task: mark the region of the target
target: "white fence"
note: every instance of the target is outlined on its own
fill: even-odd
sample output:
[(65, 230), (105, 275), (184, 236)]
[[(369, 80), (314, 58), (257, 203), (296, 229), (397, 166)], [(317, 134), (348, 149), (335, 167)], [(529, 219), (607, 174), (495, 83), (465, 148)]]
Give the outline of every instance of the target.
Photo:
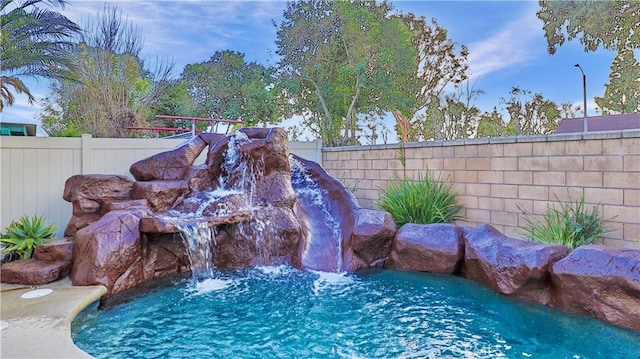
[[(58, 236), (62, 236), (65, 227), (71, 216), (71, 204), (63, 200), (64, 183), (69, 177), (79, 174), (114, 174), (132, 177), (129, 171), (129, 166), (137, 161), (158, 153), (172, 149), (185, 141), (176, 139), (148, 139), (94, 138), (90, 135), (84, 135), (80, 138), (0, 137), (0, 232), (12, 221), (24, 215), (34, 215), (45, 216), (48, 222), (54, 222), (58, 227)], [(289, 152), (321, 164), (322, 160), (321, 144), (318, 140), (313, 142), (289, 142)]]

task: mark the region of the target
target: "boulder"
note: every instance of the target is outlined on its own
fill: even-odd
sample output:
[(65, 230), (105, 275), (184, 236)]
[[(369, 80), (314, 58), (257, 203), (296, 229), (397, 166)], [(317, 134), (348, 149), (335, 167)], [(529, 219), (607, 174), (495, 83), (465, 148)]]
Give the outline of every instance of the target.
[(552, 245), (530, 242), (505, 236), (490, 225), (484, 225), (476, 228), (467, 228), (464, 233), (465, 243), (465, 273), (466, 277), (498, 292), (515, 298), (546, 305), (550, 302), (551, 296), (550, 285), (551, 281), (549, 271), (552, 265), (566, 256), (570, 251), (567, 247), (560, 245)]
[(452, 224), (413, 224), (409, 223), (402, 226), (394, 237), (389, 257), (385, 263), (385, 267), (400, 270), (410, 270), (446, 274), (453, 274), (459, 271), (463, 259), (464, 243), (462, 236), (462, 228)]
[(107, 297), (134, 287), (144, 281), (143, 270), (143, 245), (139, 227), (140, 218), (149, 214), (149, 210), (137, 209), (125, 211), (110, 211), (99, 220), (80, 230), (76, 234), (73, 255), (73, 266), (70, 275), (73, 284), (78, 286), (99, 284), (107, 287)]
[(186, 253), (183, 239), (179, 235), (169, 234), (162, 234), (158, 235), (149, 235), (148, 248), (145, 252), (143, 268), (145, 281), (150, 281), (150, 280), (188, 272), (190, 271), (190, 264), (189, 259)]
[(102, 204), (107, 200), (122, 200), (130, 198), (133, 187), (134, 181), (124, 176), (116, 175), (74, 175), (65, 181), (65, 187), (63, 195), (63, 199), (73, 204), (73, 215), (79, 216), (85, 214), (99, 213)]
[(171, 181), (164, 181), (159, 181), (135, 182), (133, 187), (132, 198), (137, 199), (146, 199), (149, 204), (150, 209), (155, 212), (159, 212), (164, 211), (172, 207), (183, 198), (187, 194), (189, 190), (187, 182), (183, 180)]
[(37, 246), (34, 250), (33, 258), (38, 260), (51, 261), (72, 261), (74, 242), (66, 237), (61, 239), (55, 239), (46, 243), (41, 244)]
[(31, 259), (19, 260), (6, 263), (0, 266), (0, 277), (2, 282), (6, 283), (26, 285), (40, 285), (49, 283), (60, 279), (68, 274), (72, 266), (71, 261), (45, 261), (32, 258)]
[[(380, 266), (390, 253), (392, 241), (397, 229), (394, 221), (392, 217), (389, 213), (379, 210), (362, 208), (355, 211), (355, 221), (350, 243), (350, 249), (369, 266), (374, 263)], [(354, 271), (361, 268), (349, 268)]]
[(74, 237), (77, 231), (100, 219), (102, 214), (96, 213), (89, 213), (91, 214), (72, 215), (65, 229), (64, 234), (65, 237)]
[(137, 208), (143, 208), (148, 209), (148, 203), (146, 199), (137, 199), (133, 200), (105, 200), (102, 206), (101, 211), (101, 215), (111, 211), (117, 210), (121, 210)]
[(190, 167), (208, 144), (201, 136), (196, 136), (187, 142), (170, 151), (163, 152), (139, 161), (130, 166), (130, 172), (136, 180), (141, 181), (166, 180), (179, 180), (184, 178)]
[(170, 218), (165, 216), (151, 217), (145, 217), (140, 219), (140, 233), (179, 233), (181, 224), (186, 225), (197, 222), (207, 222), (209, 228), (223, 225), (247, 222), (253, 219), (252, 213), (248, 210), (243, 211), (237, 211), (221, 216), (199, 218), (195, 219), (191, 218), (186, 218), (182, 219), (178, 218)]
[(640, 250), (607, 248), (599, 245), (588, 245), (576, 249), (563, 259), (555, 263), (551, 268), (551, 279), (555, 291), (551, 305), (561, 310), (591, 316), (611, 324), (631, 329), (640, 332)]
[(216, 267), (225, 268), (242, 268), (251, 266), (274, 265), (288, 263), (299, 266), (300, 262), (298, 250), (301, 237), (301, 231), (300, 226), (292, 210), (288, 208), (270, 206), (257, 209), (253, 214), (252, 221), (218, 227), (213, 261)]

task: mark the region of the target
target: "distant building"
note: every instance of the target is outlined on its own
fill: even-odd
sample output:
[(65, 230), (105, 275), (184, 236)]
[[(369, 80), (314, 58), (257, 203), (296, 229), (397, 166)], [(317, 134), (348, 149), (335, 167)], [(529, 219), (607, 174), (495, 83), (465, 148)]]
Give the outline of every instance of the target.
[(27, 136), (48, 137), (48, 134), (44, 130), (41, 125), (39, 121), (33, 120), (13, 120), (5, 121), (4, 119), (0, 119), (0, 134), (3, 136)]
[[(618, 131), (623, 130), (637, 129), (640, 130), (640, 113), (633, 113), (629, 114), (624, 114), (610, 115), (587, 117), (588, 132)], [(563, 119), (555, 133), (583, 133), (583, 124), (584, 118)]]

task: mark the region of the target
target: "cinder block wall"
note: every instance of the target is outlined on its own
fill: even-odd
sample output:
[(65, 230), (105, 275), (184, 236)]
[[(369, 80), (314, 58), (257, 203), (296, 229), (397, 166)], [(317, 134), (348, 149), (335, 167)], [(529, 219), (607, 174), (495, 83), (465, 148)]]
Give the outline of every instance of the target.
[(465, 207), (463, 225), (491, 224), (507, 235), (522, 238), (526, 222), (521, 209), (535, 217), (544, 213), (549, 205), (558, 208), (558, 202), (578, 201), (583, 195), (588, 208), (598, 203), (602, 217), (611, 219), (607, 226), (614, 231), (607, 234), (603, 240), (604, 244), (615, 247), (640, 249), (640, 130), (599, 133), (539, 136), (529, 136), (420, 143), (330, 148), (323, 149), (323, 167), (354, 190), (362, 207), (375, 207), (381, 191), (393, 180), (404, 178), (414, 179), (428, 171), (453, 185)]

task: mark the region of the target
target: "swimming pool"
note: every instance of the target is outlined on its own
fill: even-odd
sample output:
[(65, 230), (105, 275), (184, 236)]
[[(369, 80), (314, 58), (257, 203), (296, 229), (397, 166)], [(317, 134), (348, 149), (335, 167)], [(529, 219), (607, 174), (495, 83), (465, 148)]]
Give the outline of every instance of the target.
[(176, 280), (175, 285), (141, 295), (129, 302), (105, 310), (89, 307), (77, 316), (72, 325), (72, 336), (77, 346), (98, 358), (367, 358), (640, 358), (640, 334), (604, 324), (592, 318), (570, 315), (541, 306), (508, 299), (463, 278), (412, 272), (383, 271), (359, 275), (301, 271), (288, 266), (275, 266), (236, 270), (216, 270), (215, 277), (195, 285), (190, 279)]

